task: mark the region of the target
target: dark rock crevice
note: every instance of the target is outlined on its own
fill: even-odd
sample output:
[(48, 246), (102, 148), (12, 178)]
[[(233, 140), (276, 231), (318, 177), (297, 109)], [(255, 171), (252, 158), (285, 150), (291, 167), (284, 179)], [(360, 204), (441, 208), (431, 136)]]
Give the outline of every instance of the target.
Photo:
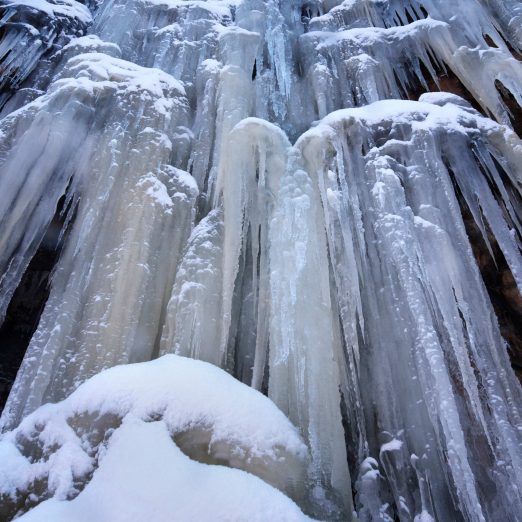
[(40, 317), (49, 296), (49, 283), (52, 272), (58, 260), (63, 242), (60, 235), (66, 218), (63, 209), (65, 197), (58, 203), (56, 213), (39, 248), (31, 261), (20, 282), (7, 309), (5, 320), (0, 327), (0, 413), (6, 403), (9, 393), (30, 341), (38, 325)]
[(490, 254), (481, 232), (474, 219), (463, 197), (459, 193), (459, 201), (466, 230), (476, 260), (497, 318), (501, 333), (507, 344), (512, 367), (522, 383), (522, 297), (516, 285), (515, 279), (493, 234), (488, 229), (488, 238), (494, 257)]

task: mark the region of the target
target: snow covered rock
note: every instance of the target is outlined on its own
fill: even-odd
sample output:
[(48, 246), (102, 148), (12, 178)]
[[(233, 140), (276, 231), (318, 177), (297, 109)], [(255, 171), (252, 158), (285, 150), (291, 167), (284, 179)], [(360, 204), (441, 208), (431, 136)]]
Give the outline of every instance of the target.
[(101, 373), (86, 382), (64, 401), (43, 406), (29, 416), (13, 431), (4, 433), (0, 439), (0, 491), (2, 519), (6, 520), (39, 504), (19, 520), (75, 521), (94, 520), (116, 522), (151, 518), (156, 522), (172, 520), (260, 520), (302, 521), (309, 520), (285, 494), (302, 501), (306, 487), (305, 481), (308, 452), (297, 431), (270, 400), (208, 363), (168, 355), (152, 362), (116, 367)]

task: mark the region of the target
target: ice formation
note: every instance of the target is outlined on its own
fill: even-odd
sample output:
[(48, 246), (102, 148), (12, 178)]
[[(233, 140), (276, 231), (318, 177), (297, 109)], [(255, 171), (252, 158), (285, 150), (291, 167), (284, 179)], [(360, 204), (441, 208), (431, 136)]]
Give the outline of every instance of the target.
[[(295, 469), (272, 463), (265, 475), (255, 466), (234, 466), (255, 474), (293, 498), (307, 515), (324, 520), (515, 521), (522, 510), (522, 395), (470, 235), (470, 225), (477, 228), (482, 249), (501, 264), (520, 292), (522, 285), (522, 143), (517, 135), (516, 106), (522, 104), (522, 4), (517, 0), (113, 0), (7, 0), (1, 6), (0, 187), (0, 317), (5, 314), (14, 293), (50, 227), (60, 216), (60, 255), (50, 279), (50, 293), (1, 418), (4, 447), (46, 411), (66, 420), (68, 408), (90, 385), (80, 384), (105, 368), (175, 354), (218, 365), (244, 383), (266, 394), (299, 430), (308, 450)], [(104, 469), (103, 462), (69, 507), (59, 502), (76, 487), (70, 470), (68, 490), (24, 515), (28, 519), (78, 516), (101, 486), (130, 468)], [(107, 447), (107, 462), (142, 436), (166, 445), (165, 427), (140, 420), (125, 422)], [(193, 388), (224, 416), (257, 415), (267, 423), (254, 397), (250, 409), (226, 412), (211, 400), (221, 389), (206, 384)], [(175, 441), (192, 458), (199, 460), (207, 435), (190, 432)], [(171, 466), (196, 466), (169, 445)], [(51, 481), (31, 506), (63, 487)], [(138, 402), (143, 390), (136, 378), (135, 391), (125, 388)], [(153, 449), (135, 465), (159, 458)], [(93, 464), (85, 460), (77, 470), (89, 474)], [(304, 516), (287, 503), (289, 518)], [(443, 91), (449, 84), (465, 98)], [(260, 499), (268, 486), (258, 483)], [(139, 488), (140, 476), (128, 481)]]

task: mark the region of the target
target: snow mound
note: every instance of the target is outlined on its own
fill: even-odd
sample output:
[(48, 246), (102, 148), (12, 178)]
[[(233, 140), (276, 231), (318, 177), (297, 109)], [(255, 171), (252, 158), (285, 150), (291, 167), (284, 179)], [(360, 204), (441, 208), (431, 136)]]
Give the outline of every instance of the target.
[(92, 377), (61, 403), (44, 405), (29, 416), (15, 430), (5, 433), (0, 440), (0, 459), (3, 464), (0, 474), (1, 519), (8, 519), (43, 502), (19, 520), (79, 521), (84, 520), (144, 520), (151, 517), (156, 521), (169, 520), (307, 520), (295, 503), (274, 487), (296, 498), (302, 493), (307, 459), (307, 449), (294, 426), (269, 399), (210, 364), (173, 355), (167, 355), (155, 361), (112, 368)]

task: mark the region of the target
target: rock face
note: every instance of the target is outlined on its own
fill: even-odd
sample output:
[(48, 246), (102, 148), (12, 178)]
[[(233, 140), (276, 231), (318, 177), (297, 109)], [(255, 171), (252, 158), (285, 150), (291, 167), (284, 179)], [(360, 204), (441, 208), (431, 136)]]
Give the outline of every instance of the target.
[(515, 521), (522, 510), (522, 391), (514, 370), (522, 369), (522, 199), (522, 143), (519, 138), (522, 97), (522, 5), (516, 0), (288, 0), (102, 0), (84, 5), (75, 1), (11, 0), (2, 6), (0, 56), (3, 76), (0, 121), (0, 315), (6, 318), (1, 335), (5, 357), (28, 346), (2, 416), (3, 430), (11, 430), (42, 404), (63, 400), (89, 377), (111, 366), (146, 361), (171, 352), (211, 363), (265, 394), (297, 425), (310, 452), (301, 507), (311, 516), (329, 520), (366, 520)]

